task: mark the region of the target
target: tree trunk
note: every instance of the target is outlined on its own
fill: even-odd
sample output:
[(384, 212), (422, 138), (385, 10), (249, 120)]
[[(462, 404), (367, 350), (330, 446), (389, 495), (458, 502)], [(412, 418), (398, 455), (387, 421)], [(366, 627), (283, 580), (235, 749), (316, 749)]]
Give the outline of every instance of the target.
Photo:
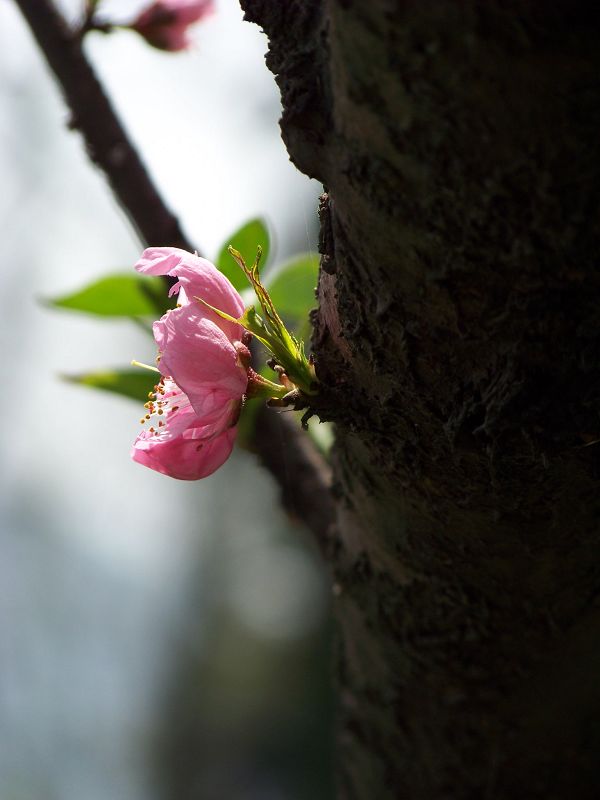
[(597, 798), (600, 794), (600, 497), (598, 490), (600, 443), (600, 235), (600, 19), (595, 3), (578, 1), (474, 0), (241, 0), (248, 19), (262, 25), (270, 39), (267, 63), (276, 76), (283, 98), (282, 133), (294, 163), (328, 188), (321, 209), (323, 255), (314, 336), (318, 375), (327, 388), (316, 412), (338, 424), (334, 463), (339, 539), (332, 551), (339, 639), (337, 673), (339, 696), (339, 797), (355, 800), (465, 798)]

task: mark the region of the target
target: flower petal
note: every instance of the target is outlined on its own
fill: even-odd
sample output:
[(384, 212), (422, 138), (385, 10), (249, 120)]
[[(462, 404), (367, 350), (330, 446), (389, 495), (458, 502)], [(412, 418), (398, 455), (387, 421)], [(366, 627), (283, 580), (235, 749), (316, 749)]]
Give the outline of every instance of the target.
[[(145, 250), (135, 267), (138, 272), (151, 275), (168, 275), (180, 279), (171, 290), (170, 294), (184, 287), (185, 293), (181, 300), (185, 302), (198, 304), (195, 298), (199, 297), (210, 305), (236, 318), (243, 314), (244, 306), (242, 298), (226, 277), (209, 261), (177, 248), (163, 247), (153, 247)], [(206, 308), (206, 315), (213, 315)]]
[(189, 428), (185, 436), (179, 436), (169, 439), (158, 439), (147, 431), (143, 431), (138, 437), (131, 452), (133, 460), (160, 473), (182, 480), (198, 480), (211, 474), (225, 462), (231, 453), (236, 436), (237, 430), (234, 426), (209, 440), (194, 435), (198, 429)]
[(170, 270), (177, 266), (181, 261), (186, 252), (182, 249), (170, 247), (151, 247), (145, 249), (141, 257), (134, 266), (135, 270), (141, 273), (151, 275), (164, 275), (169, 274)]
[(187, 435), (188, 429), (194, 428), (196, 437), (211, 438), (236, 424), (241, 408), (241, 397), (232, 399), (222, 392), (215, 391), (207, 393), (200, 417), (192, 406), (188, 397), (171, 379), (163, 381), (164, 394), (159, 395), (161, 405), (156, 404), (156, 408), (162, 409), (161, 420), (164, 424), (157, 427), (155, 434), (159, 439), (170, 439), (180, 435)]
[(247, 370), (240, 362), (236, 348), (217, 324), (204, 316), (200, 308), (189, 305), (168, 312), (154, 326), (154, 334), (160, 353), (159, 369), (165, 377), (171, 377), (188, 397), (196, 413), (201, 416), (232, 400), (241, 400), (247, 386)]

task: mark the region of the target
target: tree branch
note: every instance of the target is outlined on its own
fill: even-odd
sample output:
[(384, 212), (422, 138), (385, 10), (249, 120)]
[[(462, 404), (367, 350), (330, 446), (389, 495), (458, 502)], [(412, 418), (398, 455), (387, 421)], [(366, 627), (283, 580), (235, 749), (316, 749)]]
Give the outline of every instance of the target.
[(262, 463), (276, 478), (281, 490), (282, 503), (290, 515), (301, 520), (315, 536), (323, 554), (328, 555), (333, 543), (332, 533), (335, 520), (335, 511), (331, 490), (331, 476), (329, 467), (316, 449), (309, 437), (287, 416), (287, 412), (275, 412), (265, 406), (257, 414), (254, 446)]
[[(116, 198), (144, 243), (179, 247), (191, 252), (195, 249), (181, 229), (178, 220), (163, 201), (131, 141), (128, 137), (83, 50), (80, 36), (69, 29), (64, 20), (49, 0), (16, 0), (37, 42), (62, 89), (72, 113), (71, 127), (82, 132), (89, 157), (104, 173)], [(259, 412), (254, 446), (259, 457), (281, 488), (284, 507), (292, 514), (301, 518), (323, 547), (333, 522), (334, 508), (330, 493), (327, 467), (306, 436), (302, 435), (292, 421), (265, 408)]]
[(178, 221), (162, 200), (135, 149), (123, 128), (83, 51), (80, 37), (69, 29), (62, 17), (48, 0), (16, 0), (37, 42), (62, 89), (72, 113), (70, 127), (81, 131), (90, 158), (105, 174), (116, 198), (144, 242), (160, 242), (187, 249), (192, 249), (180, 227)]

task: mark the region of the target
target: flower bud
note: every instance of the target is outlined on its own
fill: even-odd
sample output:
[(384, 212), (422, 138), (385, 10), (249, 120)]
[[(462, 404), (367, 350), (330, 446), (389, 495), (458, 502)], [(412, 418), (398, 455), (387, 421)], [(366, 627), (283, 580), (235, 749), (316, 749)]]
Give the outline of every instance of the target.
[(199, 21), (214, 12), (214, 0), (156, 0), (151, 5), (141, 12), (135, 21), (131, 23), (130, 27), (137, 32), (151, 45), (159, 49), (175, 52), (187, 49), (190, 43), (187, 33), (188, 26)]

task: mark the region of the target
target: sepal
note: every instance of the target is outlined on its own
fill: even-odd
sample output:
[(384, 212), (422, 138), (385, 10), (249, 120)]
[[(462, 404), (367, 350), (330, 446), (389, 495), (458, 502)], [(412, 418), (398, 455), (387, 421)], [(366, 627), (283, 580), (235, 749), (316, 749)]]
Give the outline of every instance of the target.
[(291, 392), (297, 391), (306, 396), (316, 395), (318, 391), (318, 383), (312, 361), (306, 357), (303, 342), (298, 340), (287, 329), (277, 311), (267, 290), (260, 280), (259, 265), (262, 254), (262, 248), (258, 246), (256, 258), (251, 268), (247, 267), (243, 257), (237, 250), (230, 246), (229, 251), (248, 279), (257, 297), (262, 313), (260, 315), (254, 306), (249, 306), (238, 319), (212, 306), (200, 297), (194, 298), (223, 319), (240, 325), (259, 340), (271, 354), (272, 358), (269, 363), (279, 376), (282, 386), (268, 382), (279, 390), (286, 389), (283, 394), (279, 391), (268, 395), (280, 401)]

